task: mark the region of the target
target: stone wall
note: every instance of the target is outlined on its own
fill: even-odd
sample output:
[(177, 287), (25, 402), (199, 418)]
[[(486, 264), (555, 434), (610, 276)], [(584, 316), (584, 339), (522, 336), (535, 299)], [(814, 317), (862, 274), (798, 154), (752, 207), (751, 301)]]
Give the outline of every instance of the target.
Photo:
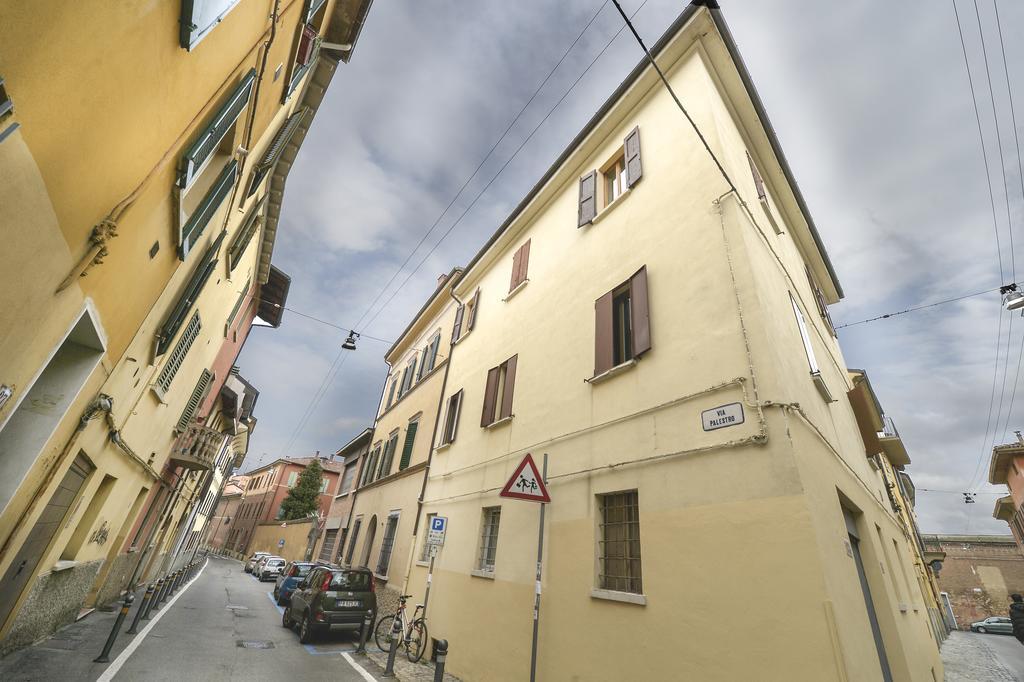
[(30, 644), (54, 632), (61, 627), (75, 620), (103, 562), (102, 560), (79, 564), (69, 569), (43, 575), (38, 578), (20, 609), (8, 634), (0, 643), (0, 657), (14, 650)]
[(125, 589), (139, 559), (139, 553), (121, 553), (116, 557), (104, 583), (98, 592), (95, 604), (99, 606), (105, 605), (117, 600)]
[(959, 629), (969, 629), (971, 623), (992, 616), (1008, 616), (1009, 594), (1024, 593), (1024, 557), (1012, 536), (926, 536), (922, 537), (928, 550), (940, 550), (946, 553), (938, 579), (940, 590), (948, 593)]

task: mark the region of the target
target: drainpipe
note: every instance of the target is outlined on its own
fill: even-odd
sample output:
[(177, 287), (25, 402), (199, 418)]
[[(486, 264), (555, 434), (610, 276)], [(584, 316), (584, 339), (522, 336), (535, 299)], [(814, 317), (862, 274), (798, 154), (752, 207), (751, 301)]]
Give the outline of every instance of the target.
[[(438, 429), (441, 420), (444, 403), (448, 377), (453, 357), (455, 345), (455, 337), (450, 336), (449, 353), (444, 370), (441, 390), (439, 396), (434, 425), (432, 430), (427, 462), (423, 475), (420, 493), (417, 500), (417, 507), (411, 545), (404, 578), (403, 592), (408, 592), (408, 585), (414, 559), (417, 543), (418, 531), (425, 495), (425, 491), (431, 467)], [(448, 293), (458, 306), (465, 305), (454, 295), (454, 282), (449, 288)]]

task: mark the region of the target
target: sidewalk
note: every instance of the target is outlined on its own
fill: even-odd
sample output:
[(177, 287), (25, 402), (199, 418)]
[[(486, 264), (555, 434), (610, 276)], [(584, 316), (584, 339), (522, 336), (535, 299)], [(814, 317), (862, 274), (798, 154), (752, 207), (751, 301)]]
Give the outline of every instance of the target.
[[(400, 682), (433, 682), (435, 671), (434, 664), (426, 660), (426, 655), (420, 663), (410, 663), (401, 651), (396, 658), (394, 670), (396, 679)], [(379, 651), (374, 644), (368, 644), (365, 656), (376, 667), (372, 671), (376, 677), (380, 677), (385, 668), (387, 660), (387, 653)], [(460, 682), (459, 679), (445, 672), (444, 677), (444, 682)]]
[(945, 671), (945, 682), (975, 682), (982, 680), (989, 682), (1017, 682), (1018, 678), (998, 660), (992, 649), (981, 639), (959, 631), (953, 631), (942, 645), (941, 655)]
[[(115, 603), (94, 611), (80, 620), (66, 626), (47, 638), (15, 652), (0, 660), (0, 680), (8, 681), (63, 680), (95, 680), (107, 669), (108, 663), (94, 663), (93, 659), (99, 656), (112, 629), (123, 602), (123, 597)], [(144, 584), (135, 595), (135, 600), (120, 629), (120, 633), (108, 657), (112, 662), (131, 642), (135, 636), (125, 634), (142, 602), (145, 589)], [(159, 610), (152, 610), (149, 620), (140, 621), (139, 627), (140, 631), (167, 607), (169, 599), (161, 604)]]

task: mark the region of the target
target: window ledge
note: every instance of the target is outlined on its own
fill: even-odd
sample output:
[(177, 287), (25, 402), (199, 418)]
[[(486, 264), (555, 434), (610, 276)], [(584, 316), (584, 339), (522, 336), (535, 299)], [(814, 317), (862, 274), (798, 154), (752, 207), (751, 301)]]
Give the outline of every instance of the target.
[(448, 442), (449, 443), (443, 443), (435, 447), (435, 452), (439, 452), (445, 450), (446, 450), (451, 447), (452, 443)]
[(596, 225), (601, 221), (615, 208), (626, 200), (631, 195), (631, 188), (627, 188), (617, 197), (598, 212), (590, 223)]
[(821, 375), (820, 371), (813, 371), (810, 375), (815, 386), (822, 398), (827, 403), (831, 403), (835, 401), (830, 392)]
[(465, 339), (473, 330), (461, 330), (459, 338), (454, 341), (452, 345), (457, 345)]
[(522, 290), (530, 281), (528, 277), (527, 279), (525, 279), (508, 293), (506, 297), (503, 299), (503, 302), (507, 302)]
[(636, 365), (638, 361), (637, 357), (629, 360), (613, 367), (584, 381), (587, 383), (594, 384), (600, 383), (630, 369)]
[(596, 588), (592, 588), (591, 593), (592, 598), (633, 604), (646, 606), (647, 602), (645, 595)]
[(59, 560), (51, 567), (51, 573), (55, 573), (73, 568), (79, 563), (73, 560)]
[(415, 562), (417, 566), (424, 567), (429, 567), (429, 561), (418, 560)]
[(495, 579), (495, 575), (494, 571), (490, 571), (478, 569), (474, 569), (470, 571), (470, 576), (486, 579), (493, 580)]
[(511, 422), (515, 415), (513, 414), (490, 423), (483, 428), (490, 429), (498, 427), (507, 423)]
[(384, 575), (374, 572), (373, 574), (375, 578), (384, 582), (388, 582), (388, 577), (386, 574)]
[(152, 384), (149, 388), (151, 393), (156, 399), (159, 403), (163, 405), (167, 405), (168, 403), (165, 399), (165, 394), (156, 384)]

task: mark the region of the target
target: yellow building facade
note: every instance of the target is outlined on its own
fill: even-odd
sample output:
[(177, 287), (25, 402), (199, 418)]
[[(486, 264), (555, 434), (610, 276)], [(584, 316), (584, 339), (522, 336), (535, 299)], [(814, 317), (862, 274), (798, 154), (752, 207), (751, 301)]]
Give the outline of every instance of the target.
[(0, 37), (6, 49), (0, 68), (0, 229), (5, 239), (0, 307), (0, 567), (4, 590), (0, 605), (0, 653), (32, 641), (76, 617), (80, 610), (115, 596), (125, 584), (159, 573), (205, 492), (216, 454), (208, 444), (189, 453), (175, 453), (174, 446), (201, 442), (203, 405), (216, 398), (255, 316), (279, 319), (288, 278), (270, 265), (286, 174), (339, 62), (348, 60), (370, 4), (368, 0), (296, 0), (265, 3), (218, 1), (123, 6), (92, 2), (43, 8), (13, 1), (2, 3)]
[[(451, 351), (418, 528), (433, 514), (447, 518), (447, 535), (436, 559), (427, 614), (431, 636), (449, 640), (448, 671), (466, 680), (522, 680), (529, 676), (534, 596), (540, 590), (539, 679), (878, 680), (934, 681), (943, 677), (937, 639), (920, 596), (912, 597), (915, 560), (901, 518), (868, 454), (848, 391), (855, 389), (826, 310), (843, 292), (720, 12), (691, 4), (653, 49), (656, 59), (731, 182), (727, 182), (654, 70), (645, 61), (636, 68), (471, 262), (451, 289), (455, 300), (474, 311), (475, 327)], [(548, 462), (543, 576), (537, 581), (538, 504), (498, 495), (525, 455)], [(427, 567), (413, 561), (407, 588), (422, 602)], [(422, 530), (412, 551), (425, 557)]]

